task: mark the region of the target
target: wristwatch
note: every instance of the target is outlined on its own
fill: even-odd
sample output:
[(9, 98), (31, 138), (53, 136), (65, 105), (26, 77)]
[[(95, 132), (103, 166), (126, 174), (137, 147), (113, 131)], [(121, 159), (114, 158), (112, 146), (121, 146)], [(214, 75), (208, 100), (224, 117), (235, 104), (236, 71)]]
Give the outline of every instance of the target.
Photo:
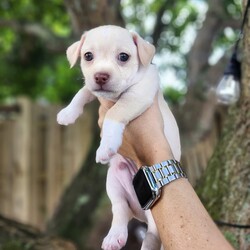
[(180, 162), (173, 160), (167, 160), (160, 163), (156, 164), (152, 166), (142, 166), (135, 175), (133, 179), (133, 185), (138, 199), (142, 209), (146, 210), (151, 208), (160, 197), (162, 187), (177, 179), (182, 178), (187, 178), (186, 173), (182, 170)]

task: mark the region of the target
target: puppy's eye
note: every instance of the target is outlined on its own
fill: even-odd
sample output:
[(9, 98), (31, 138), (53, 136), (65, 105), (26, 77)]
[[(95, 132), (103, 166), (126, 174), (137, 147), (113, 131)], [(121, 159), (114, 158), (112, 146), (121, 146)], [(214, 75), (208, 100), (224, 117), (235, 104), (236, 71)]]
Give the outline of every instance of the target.
[(122, 62), (126, 62), (129, 58), (129, 55), (123, 52), (118, 55), (118, 60)]
[(90, 52), (86, 52), (84, 55), (85, 60), (88, 61), (94, 60), (93, 59), (94, 57), (92, 53)]

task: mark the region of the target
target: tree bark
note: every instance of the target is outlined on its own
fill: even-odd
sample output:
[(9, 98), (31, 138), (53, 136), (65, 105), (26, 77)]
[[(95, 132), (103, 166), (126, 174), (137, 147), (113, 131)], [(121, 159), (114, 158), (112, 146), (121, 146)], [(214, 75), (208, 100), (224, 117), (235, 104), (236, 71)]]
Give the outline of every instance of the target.
[[(72, 240), (76, 244), (79, 249), (90, 249), (88, 242), (89, 233), (90, 233), (94, 218), (93, 217), (98, 206), (102, 196), (106, 195), (105, 186), (106, 174), (107, 168), (95, 162), (96, 151), (99, 145), (100, 139), (100, 130), (97, 123), (98, 111), (98, 103), (88, 105), (92, 109), (91, 113), (94, 118), (93, 121), (93, 140), (90, 151), (85, 162), (79, 172), (65, 191), (61, 199), (58, 207), (48, 224), (47, 231), (49, 235), (58, 235), (64, 238)], [(120, 1), (114, 0), (99, 0), (95, 1), (79, 0), (64, 0), (71, 19), (74, 35), (79, 37), (84, 31), (100, 25), (109, 24), (114, 24), (124, 26), (123, 20), (120, 14)]]
[(95, 163), (95, 159), (96, 151), (99, 145), (100, 139), (100, 131), (97, 124), (98, 106), (96, 101), (95, 105), (90, 106), (92, 116), (94, 117), (92, 130), (93, 136), (93, 141), (87, 157), (82, 167), (63, 194), (60, 203), (48, 224), (46, 232), (50, 235), (55, 235), (72, 241), (81, 249), (86, 249), (88, 234), (91, 229), (93, 221), (92, 215), (94, 215), (95, 211), (98, 206), (102, 196), (105, 195), (105, 184), (107, 167)]
[(124, 26), (124, 22), (120, 10), (120, 0), (98, 0), (94, 1), (82, 0), (64, 0), (67, 10), (71, 18), (72, 25), (73, 29), (75, 35), (79, 36), (85, 31), (92, 28), (102, 25), (109, 24)]
[(242, 72), (242, 77), (241, 81), (242, 89), (241, 99), (238, 104), (230, 108), (224, 127), (222, 136), (209, 163), (208, 167), (198, 187), (198, 193), (212, 216), (216, 220), (222, 225), (222, 230), (229, 241), (233, 244), (236, 249), (245, 250), (250, 249), (250, 171), (250, 93), (249, 89), (250, 75), (250, 62), (249, 58), (250, 44), (250, 35), (249, 31), (250, 25), (249, 18), (245, 28), (245, 36), (243, 49)]
[(28, 250), (26, 249), (35, 250), (76, 250), (75, 246), (71, 243), (62, 239), (54, 237), (48, 237), (44, 236), (41, 232), (34, 228), (17, 222), (6, 218), (0, 215), (0, 249), (21, 250)]
[(198, 32), (191, 49), (187, 57), (187, 83), (188, 89), (185, 102), (182, 106), (178, 107), (175, 113), (180, 129), (182, 141), (182, 145), (184, 149), (199, 142), (202, 136), (210, 130), (214, 119), (216, 108), (216, 102), (214, 93), (211, 91), (218, 82), (223, 74), (227, 60), (227, 58), (223, 58), (216, 64), (212, 66), (209, 63), (209, 57), (211, 56), (213, 49), (213, 44), (217, 37), (223, 30), (226, 26), (235, 27), (239, 27), (240, 23), (239, 21), (229, 17), (225, 12), (227, 8), (223, 0), (208, 0), (208, 10), (204, 21), (201, 28)]
[[(249, 185), (250, 181), (250, 101), (246, 100), (231, 109), (228, 115), (222, 137), (215, 149), (215, 153), (210, 161), (203, 178), (198, 186), (198, 191), (203, 202), (214, 219), (220, 222), (224, 222), (232, 224), (245, 225), (250, 225), (250, 217), (249, 213), (250, 209), (250, 197), (249, 193), (250, 189)], [(249, 249), (250, 245), (249, 239), (250, 229), (245, 229), (230, 227), (223, 227), (226, 236), (229, 236), (229, 240), (233, 240), (233, 243), (237, 249), (245, 250)]]

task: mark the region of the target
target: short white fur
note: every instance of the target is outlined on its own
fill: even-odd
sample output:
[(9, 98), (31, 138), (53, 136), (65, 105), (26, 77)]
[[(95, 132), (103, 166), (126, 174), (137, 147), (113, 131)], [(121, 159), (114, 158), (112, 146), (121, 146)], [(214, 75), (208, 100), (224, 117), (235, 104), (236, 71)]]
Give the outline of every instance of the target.
[[(80, 40), (71, 45), (67, 50), (67, 57), (72, 68), (79, 58), (81, 59), (81, 67), (85, 80), (85, 85), (74, 97), (68, 106), (58, 113), (57, 118), (58, 123), (64, 125), (72, 124), (82, 113), (85, 105), (96, 98), (103, 104), (108, 100), (115, 102), (114, 106), (108, 111), (105, 117), (102, 130), (102, 139), (96, 155), (96, 161), (103, 163), (111, 162), (108, 171), (106, 185), (108, 195), (111, 201), (112, 205), (113, 218), (111, 228), (102, 245), (103, 250), (117, 250), (122, 248), (126, 243), (128, 234), (127, 229), (127, 225), (130, 219), (134, 216), (140, 220), (148, 223), (148, 230), (142, 245), (141, 250), (153, 250), (160, 249), (160, 242), (157, 230), (150, 211), (144, 211), (141, 209), (132, 186), (132, 177), (136, 170), (134, 162), (121, 156), (117, 153), (119, 148), (122, 143), (123, 133), (126, 125), (141, 114), (152, 105), (155, 97), (157, 96), (159, 105), (164, 122), (164, 131), (176, 160), (180, 160), (181, 155), (179, 133), (175, 119), (163, 97), (162, 93), (159, 87), (159, 82), (157, 69), (151, 62), (155, 52), (154, 46), (147, 42), (134, 32), (130, 32), (120, 27), (108, 25), (95, 28), (83, 34)], [(128, 61), (122, 62), (118, 59), (120, 53), (125, 53), (129, 55)], [(87, 61), (84, 55), (90, 51), (93, 55), (93, 60)], [(96, 79), (96, 74), (100, 74), (105, 75), (105, 79), (101, 81)]]

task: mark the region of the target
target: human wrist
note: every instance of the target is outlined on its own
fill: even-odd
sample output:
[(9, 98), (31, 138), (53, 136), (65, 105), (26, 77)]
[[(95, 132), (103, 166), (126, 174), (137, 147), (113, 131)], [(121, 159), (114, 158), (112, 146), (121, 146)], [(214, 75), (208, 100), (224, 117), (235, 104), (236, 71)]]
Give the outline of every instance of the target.
[(144, 148), (142, 153), (137, 153), (137, 159), (138, 157), (137, 164), (138, 168), (139, 168), (146, 165), (148, 166), (153, 165), (166, 160), (174, 159), (173, 153), (172, 152), (168, 144), (164, 143), (157, 143), (155, 144), (151, 144), (151, 147), (144, 147)]
[(162, 189), (169, 184), (179, 179), (183, 178), (187, 178), (187, 177), (181, 166), (180, 162), (174, 159), (166, 160), (150, 166), (142, 166), (136, 174), (133, 179), (133, 185), (139, 202), (142, 208), (146, 210), (151, 208), (157, 202), (161, 195)]

